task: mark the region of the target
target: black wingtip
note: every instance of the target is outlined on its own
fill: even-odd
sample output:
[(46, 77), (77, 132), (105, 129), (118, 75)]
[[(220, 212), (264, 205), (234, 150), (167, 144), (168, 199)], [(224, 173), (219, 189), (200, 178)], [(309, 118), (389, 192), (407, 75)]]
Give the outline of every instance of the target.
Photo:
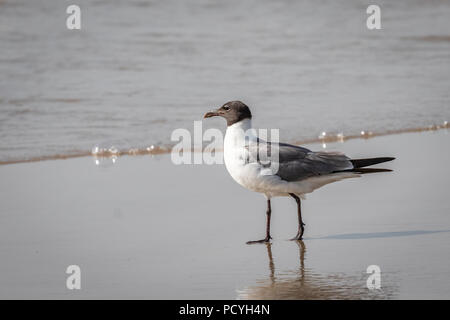
[(358, 159), (354, 159), (350, 160), (353, 165), (355, 169), (369, 166), (394, 160), (396, 159), (393, 157), (379, 157), (377, 158)]

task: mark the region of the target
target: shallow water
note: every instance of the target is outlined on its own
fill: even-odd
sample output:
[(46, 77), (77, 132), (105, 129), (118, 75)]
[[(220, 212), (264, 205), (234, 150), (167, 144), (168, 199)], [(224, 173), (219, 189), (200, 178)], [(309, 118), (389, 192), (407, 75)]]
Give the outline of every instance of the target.
[[(170, 144), (170, 134), (176, 128), (192, 129), (194, 119), (199, 121), (204, 113), (228, 100), (241, 99), (252, 107), (256, 126), (264, 128), (280, 128), (282, 141), (297, 141), (317, 137), (322, 131), (352, 135), (363, 130), (377, 132), (438, 124), (450, 119), (449, 91), (450, 77), (450, 1), (378, 1), (382, 9), (382, 30), (370, 31), (365, 27), (366, 9), (370, 1), (347, 1), (341, 4), (334, 1), (229, 1), (223, 2), (205, 1), (78, 1), (82, 11), (82, 31), (68, 31), (65, 26), (67, 1), (48, 1), (0, 0), (0, 161), (89, 152), (94, 146), (103, 145), (124, 149)], [(203, 125), (224, 128), (223, 121), (212, 120)]]
[[(387, 173), (372, 174), (327, 185), (311, 194), (302, 202), (306, 231), (303, 243), (288, 241), (296, 232), (296, 208), (294, 200), (278, 197), (272, 201), (272, 245), (246, 245), (245, 241), (261, 238), (265, 227), (265, 201), (262, 196), (244, 189), (234, 182), (223, 165), (173, 165), (169, 155), (129, 157), (120, 157), (113, 162), (98, 162), (91, 157), (0, 166), (0, 298), (52, 298), (75, 299), (81, 298), (228, 299), (268, 298), (273, 299), (361, 299), (450, 298), (450, 203), (448, 195), (450, 167), (449, 130), (415, 133), (328, 144), (327, 149), (342, 151), (354, 158), (365, 156), (396, 156), (397, 160), (383, 165), (395, 171)], [(66, 267), (75, 264), (81, 267), (81, 290), (66, 290)], [(368, 265), (378, 265), (381, 269), (381, 290), (369, 291), (366, 286)], [(322, 145), (310, 145), (313, 150), (321, 149)]]

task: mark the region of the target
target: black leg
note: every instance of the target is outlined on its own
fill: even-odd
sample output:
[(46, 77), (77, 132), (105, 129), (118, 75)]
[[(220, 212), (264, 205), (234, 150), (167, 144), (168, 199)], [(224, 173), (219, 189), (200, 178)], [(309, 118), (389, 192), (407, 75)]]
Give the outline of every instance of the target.
[(298, 230), (297, 235), (293, 238), (290, 240), (302, 240), (302, 238), (304, 231), (304, 227), (305, 225), (302, 220), (301, 211), (301, 202), (300, 198), (296, 195), (292, 193), (288, 194), (295, 199), (297, 203), (298, 211)]
[(264, 239), (260, 240), (252, 241), (248, 241), (247, 244), (261, 243), (268, 242), (272, 239), (270, 235), (270, 229), (271, 211), (271, 204), (270, 199), (267, 199), (267, 203), (266, 220), (266, 236)]

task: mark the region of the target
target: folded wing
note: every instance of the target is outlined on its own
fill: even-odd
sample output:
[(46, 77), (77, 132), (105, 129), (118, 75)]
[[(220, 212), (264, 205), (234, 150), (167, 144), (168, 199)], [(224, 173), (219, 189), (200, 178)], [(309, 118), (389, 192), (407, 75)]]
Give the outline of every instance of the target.
[[(284, 143), (275, 143), (267, 142), (259, 139), (256, 143), (247, 147), (251, 158), (260, 160), (260, 154), (266, 154), (272, 163), (272, 167), (277, 167), (278, 169), (275, 174), (286, 181), (296, 181), (315, 176), (330, 174), (340, 171), (349, 170), (353, 169), (354, 167), (349, 158), (343, 154), (335, 152), (314, 152), (308, 149), (301, 147)], [(278, 161), (274, 152), (278, 152)]]

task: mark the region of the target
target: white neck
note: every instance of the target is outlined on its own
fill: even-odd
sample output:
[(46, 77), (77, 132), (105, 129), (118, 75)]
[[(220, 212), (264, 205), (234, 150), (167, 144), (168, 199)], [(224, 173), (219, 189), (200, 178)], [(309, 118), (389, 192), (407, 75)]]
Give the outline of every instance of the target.
[(252, 127), (251, 119), (245, 119), (232, 125), (227, 127), (224, 144), (224, 149), (235, 148), (240, 148), (245, 146), (245, 142), (246, 138), (249, 139), (256, 139), (256, 131)]
[(236, 131), (237, 129), (245, 131), (252, 128), (252, 124), (251, 119), (247, 118), (245, 119), (244, 119), (227, 127), (227, 132), (230, 131)]

